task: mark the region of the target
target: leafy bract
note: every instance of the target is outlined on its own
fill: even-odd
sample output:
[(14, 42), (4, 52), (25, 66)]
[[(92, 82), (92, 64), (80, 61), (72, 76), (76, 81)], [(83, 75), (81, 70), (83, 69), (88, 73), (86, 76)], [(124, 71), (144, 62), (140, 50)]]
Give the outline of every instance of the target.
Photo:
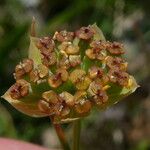
[(37, 65), (42, 63), (41, 60), (41, 54), (39, 50), (36, 46), (36, 44), (39, 39), (40, 38), (32, 37), (31, 35), (30, 39), (30, 43), (28, 57), (34, 61), (34, 65), (37, 66)]

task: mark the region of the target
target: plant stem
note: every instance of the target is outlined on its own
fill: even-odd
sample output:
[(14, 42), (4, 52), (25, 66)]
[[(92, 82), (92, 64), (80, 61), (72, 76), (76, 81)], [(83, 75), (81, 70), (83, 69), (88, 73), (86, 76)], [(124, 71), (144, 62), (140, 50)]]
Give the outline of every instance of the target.
[(50, 118), (52, 122), (58, 137), (63, 149), (64, 150), (70, 150), (70, 148), (65, 136), (65, 134), (60, 124), (55, 124), (54, 125), (53, 120), (54, 119)]
[(79, 150), (80, 142), (80, 138), (81, 124), (81, 120), (77, 120), (73, 122), (73, 148), (71, 149), (75, 150)]

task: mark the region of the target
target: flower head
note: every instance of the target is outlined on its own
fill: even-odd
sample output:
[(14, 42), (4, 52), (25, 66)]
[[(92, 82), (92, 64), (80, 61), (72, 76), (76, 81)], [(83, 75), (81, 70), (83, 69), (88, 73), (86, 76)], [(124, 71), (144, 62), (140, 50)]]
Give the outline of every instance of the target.
[(91, 25), (87, 27), (82, 27), (78, 30), (74, 32), (67, 32), (66, 30), (55, 33), (53, 37), (45, 37), (39, 38), (35, 37), (31, 37), (31, 42), (29, 50), (29, 58), (25, 59), (16, 66), (14, 75), (16, 80), (15, 84), (11, 86), (9, 90), (2, 96), (7, 100), (16, 108), (22, 112), (31, 116), (41, 117), (46, 116), (52, 116), (56, 122), (63, 122), (88, 115), (95, 107), (102, 108), (107, 107), (117, 102), (121, 98), (133, 92), (138, 87), (133, 77), (127, 73), (127, 62), (120, 55), (124, 53), (124, 49), (123, 45), (117, 42), (110, 42), (106, 41), (100, 29), (95, 25)]

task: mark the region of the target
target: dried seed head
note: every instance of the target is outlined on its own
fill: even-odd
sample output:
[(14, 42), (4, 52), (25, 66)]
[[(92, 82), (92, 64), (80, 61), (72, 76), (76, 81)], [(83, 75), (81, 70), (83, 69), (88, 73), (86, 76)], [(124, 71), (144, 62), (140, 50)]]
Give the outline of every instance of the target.
[(53, 75), (49, 76), (48, 81), (49, 85), (54, 88), (55, 88), (59, 87), (62, 83), (61, 76), (60, 74), (56, 75)]
[(60, 75), (62, 81), (65, 81), (63, 82), (67, 81), (68, 77), (68, 73), (66, 69), (60, 68), (61, 69), (57, 69), (56, 74), (59, 75)]
[(97, 80), (94, 81), (90, 83), (90, 85), (88, 89), (88, 93), (90, 96), (94, 96), (98, 94), (98, 91), (102, 90), (102, 85), (101, 81), (97, 79)]
[(79, 30), (75, 31), (77, 32), (75, 33), (78, 38), (82, 39), (87, 40), (92, 38), (95, 32), (94, 31), (92, 27), (90, 26), (86, 27), (81, 27)]
[(101, 81), (103, 85), (105, 85), (109, 82), (109, 78), (107, 74), (106, 74), (102, 76)]
[(73, 95), (72, 95), (69, 93), (65, 91), (66, 92), (63, 92), (59, 95), (62, 101), (65, 101), (66, 105), (70, 107), (74, 106), (74, 99)]
[(65, 50), (67, 54), (77, 54), (79, 51), (79, 46), (71, 44), (65, 49), (67, 50)]
[(42, 63), (46, 66), (48, 67), (55, 64), (57, 60), (57, 58), (55, 52), (52, 52), (47, 54), (43, 53), (42, 54)]
[(84, 70), (80, 69), (76, 69), (72, 71), (70, 75), (70, 81), (71, 79), (72, 83), (76, 83), (75, 84), (79, 82), (85, 77), (86, 73)]
[(91, 59), (96, 59), (96, 58), (95, 54), (94, 54), (92, 49), (87, 49), (85, 53), (86, 53), (87, 56)]
[(77, 54), (79, 51), (79, 46), (75, 45), (69, 45), (66, 50), (66, 53), (69, 54)]
[(74, 101), (76, 104), (80, 102), (80, 101), (84, 99), (85, 100), (87, 96), (87, 93), (86, 92), (82, 90), (83, 91), (77, 91), (74, 96)]
[(35, 69), (31, 71), (29, 75), (30, 79), (30, 81), (35, 83), (40, 79), (39, 74), (37, 69)]
[(86, 90), (90, 84), (91, 83), (91, 79), (90, 78), (86, 76), (85, 78), (80, 81), (80, 82), (76, 84), (76, 88), (79, 90)]
[(21, 64), (20, 64), (16, 66), (15, 69), (15, 74), (14, 75), (17, 80), (22, 78), (25, 74), (25, 70), (23, 69)]
[(22, 62), (16, 66), (15, 71), (15, 78), (17, 79), (21, 79), (25, 74), (30, 72), (33, 68), (33, 61), (30, 59), (24, 59), (23, 62)]
[(60, 102), (54, 103), (56, 104), (50, 103), (49, 103), (46, 101), (44, 100), (46, 99), (42, 99), (38, 102), (38, 106), (40, 110), (48, 115), (52, 115), (59, 116), (66, 114), (65, 110), (64, 112), (63, 109), (64, 111), (64, 107)]
[(29, 75), (30, 79), (31, 82), (38, 83), (40, 80), (41, 79), (47, 76), (48, 74), (48, 68), (42, 64), (39, 64), (37, 68), (31, 71)]
[(26, 73), (29, 73), (33, 68), (33, 60), (31, 59), (24, 59), (22, 65), (22, 66)]
[(44, 37), (42, 38), (38, 41), (36, 46), (38, 46), (36, 47), (42, 51), (40, 52), (46, 51), (50, 52), (54, 50), (55, 44), (51, 37)]
[(90, 112), (92, 106), (90, 101), (88, 100), (87, 99), (87, 93), (84, 91), (77, 91), (74, 96), (75, 106), (75, 111), (80, 114), (82, 114)]
[(70, 78), (70, 79), (72, 82), (72, 84), (73, 82), (78, 90), (83, 90), (87, 89), (91, 81), (89, 77), (86, 76), (86, 72), (84, 70), (80, 69), (78, 69), (74, 70), (72, 73), (71, 71)]
[(97, 77), (99, 78), (103, 78), (102, 77), (104, 73), (103, 74), (103, 69), (101, 69), (101, 68), (96, 66), (92, 66), (89, 70), (89, 75), (91, 79), (93, 79)]
[[(124, 53), (122, 44), (115, 42), (110, 42), (106, 41), (101, 32), (96, 25), (86, 27), (82, 27), (74, 33), (65, 31), (56, 32), (53, 38), (48, 37), (44, 37), (40, 39), (31, 37), (31, 45), (29, 49), (29, 57), (33, 59), (25, 59), (23, 62), (16, 66), (15, 71), (16, 83), (3, 96), (11, 102), (11, 100), (9, 96), (16, 101), (13, 105), (24, 113), (34, 116), (48, 116), (52, 115), (55, 121), (61, 123), (65, 121), (72, 120), (88, 115), (93, 106), (108, 106), (113, 103), (115, 103), (117, 99), (122, 97), (122, 95), (127, 95), (135, 90), (137, 86), (134, 78), (127, 73), (127, 64), (121, 56)], [(26, 103), (23, 103), (17, 99), (20, 99), (24, 101), (28, 98), (29, 107), (26, 107)], [(40, 95), (40, 100), (33, 104), (33, 100), (37, 99)], [(21, 78), (29, 79), (29, 83)], [(111, 92), (114, 87), (115, 95)], [(47, 91), (47, 84), (51, 85)], [(38, 92), (41, 88), (42, 92), (41, 94)], [(35, 109), (33, 111), (29, 110), (31, 108)], [(123, 89), (121, 93), (119, 89)], [(34, 46), (36, 40), (36, 45), (37, 47)], [(40, 57), (38, 59), (34, 56)], [(30, 113), (35, 112), (34, 115)], [(70, 93), (76, 93), (73, 95)], [(109, 98), (111, 102), (108, 102)]]
[(47, 76), (48, 74), (48, 69), (45, 65), (41, 64), (39, 65), (38, 66), (38, 73), (40, 78), (43, 78)]
[(104, 92), (104, 88), (102, 86), (101, 82), (98, 80), (94, 81), (90, 84), (88, 91), (88, 93), (92, 100), (98, 105), (100, 105), (106, 102), (107, 102), (108, 98), (108, 97), (105, 91)]
[(29, 83), (23, 79), (19, 79), (21, 80), (17, 80), (17, 81), (10, 89), (10, 96), (14, 99), (19, 99), (28, 95), (29, 93)]
[(106, 58), (106, 62), (107, 66), (111, 69), (114, 69), (119, 68), (117, 69), (122, 70), (126, 71), (127, 67), (127, 63), (121, 58), (119, 57), (115, 57), (109, 56)]
[(65, 69), (69, 69), (70, 65), (70, 63), (68, 57), (64, 56), (63, 56), (58, 63), (58, 67)]
[(64, 42), (58, 46), (59, 50), (62, 51), (66, 52), (68, 54), (77, 54), (79, 51), (79, 46), (75, 45), (74, 45), (70, 42)]
[(104, 104), (108, 101), (108, 97), (105, 91), (104, 90), (100, 90), (98, 93), (98, 94), (93, 97), (93, 101), (98, 105), (99, 105), (99, 106)]
[(59, 32), (55, 32), (53, 39), (55, 39), (59, 41), (60, 42), (68, 41), (72, 41), (74, 37), (74, 33), (73, 32), (61, 31)]
[(81, 64), (81, 59), (80, 55), (70, 55), (69, 57), (69, 61), (71, 66), (74, 67), (80, 64)]
[(106, 48), (106, 42), (104, 41), (92, 41), (90, 44), (90, 46), (94, 49), (98, 49), (99, 51), (107, 49)]
[(99, 49), (93, 49), (95, 48), (91, 49), (87, 49), (85, 53), (90, 59), (93, 59), (104, 60), (105, 57), (103, 52)]
[(56, 116), (60, 116), (63, 108), (63, 105), (61, 103), (58, 103), (54, 104), (50, 104), (51, 113), (52, 111)]
[(54, 88), (56, 88), (62, 84), (62, 82), (63, 82), (67, 81), (68, 77), (68, 73), (65, 69), (61, 68), (56, 70), (56, 74), (54, 75), (49, 76), (48, 81), (49, 85)]
[(75, 111), (79, 114), (84, 114), (89, 113), (92, 107), (91, 102), (88, 100), (82, 100), (84, 101), (80, 101), (76, 106), (75, 104)]
[(109, 78), (111, 82), (117, 83), (122, 86), (125, 86), (125, 88), (128, 84), (129, 77), (128, 73), (125, 72), (117, 69), (115, 70), (111, 69), (108, 74)]
[(110, 43), (112, 42), (107, 42), (107, 50), (112, 54), (117, 55), (124, 54), (124, 51), (123, 44), (116, 42)]
[(51, 91), (47, 91), (42, 94), (42, 98), (46, 99), (44, 100), (47, 101), (49, 103), (55, 104), (58, 103), (58, 96), (54, 91), (50, 90)]
[(37, 46), (40, 50), (42, 57), (42, 62), (46, 67), (47, 65), (47, 67), (56, 63), (56, 55), (54, 51), (53, 53), (54, 47), (55, 49), (55, 44), (53, 40), (49, 37), (45, 37), (41, 39), (40, 39), (37, 44)]

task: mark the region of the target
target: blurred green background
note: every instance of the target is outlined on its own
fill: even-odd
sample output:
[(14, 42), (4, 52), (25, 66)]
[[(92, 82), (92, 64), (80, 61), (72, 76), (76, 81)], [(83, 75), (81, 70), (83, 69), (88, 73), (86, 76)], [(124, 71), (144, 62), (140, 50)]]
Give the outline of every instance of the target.
[[(150, 150), (150, 64), (150, 10), (149, 8), (150, 4), (149, 0), (85, 0), (0, 0), (0, 96), (14, 83), (13, 74), (15, 65), (22, 59), (26, 57), (29, 44), (29, 30), (32, 18), (34, 16), (37, 22), (37, 32), (39, 36), (52, 35), (55, 30), (65, 29), (70, 30), (74, 30), (82, 26), (95, 23), (102, 29), (107, 40), (115, 40), (123, 42), (126, 48), (126, 57), (129, 63), (129, 72), (134, 75), (141, 87), (136, 92), (113, 107), (103, 112), (93, 112), (90, 117), (84, 119), (82, 124), (81, 141), (81, 149), (86, 150)], [(59, 148), (60, 146), (54, 131), (48, 118), (40, 118), (42, 119), (31, 118), (20, 113), (6, 102), (0, 99), (0, 136), (14, 138), (28, 141), (48, 147)], [(67, 136), (71, 138), (71, 124), (69, 125), (65, 125), (64, 127), (68, 132)]]

